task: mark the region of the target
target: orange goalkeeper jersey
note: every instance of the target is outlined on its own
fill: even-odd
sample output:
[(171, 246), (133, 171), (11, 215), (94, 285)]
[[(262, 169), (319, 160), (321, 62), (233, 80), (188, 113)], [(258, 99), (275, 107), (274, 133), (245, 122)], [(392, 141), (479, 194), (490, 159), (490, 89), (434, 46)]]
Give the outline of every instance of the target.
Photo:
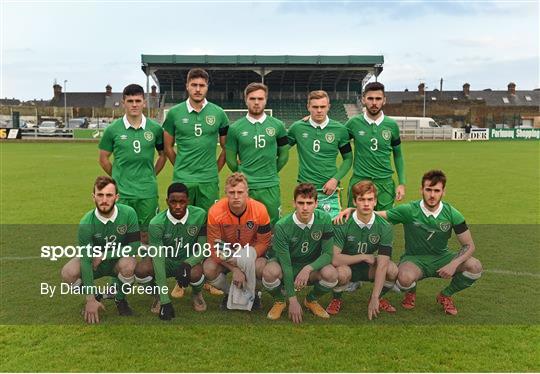
[(271, 230), (270, 219), (266, 207), (261, 203), (251, 198), (247, 198), (247, 208), (241, 216), (234, 215), (229, 208), (228, 203), (228, 198), (224, 197), (211, 207), (208, 213), (207, 240), (211, 246), (213, 253), (213, 258), (216, 260), (214, 244), (220, 240), (224, 242), (232, 244), (237, 243), (243, 246), (249, 245), (255, 248), (258, 257), (263, 256), (269, 247), (271, 239)]

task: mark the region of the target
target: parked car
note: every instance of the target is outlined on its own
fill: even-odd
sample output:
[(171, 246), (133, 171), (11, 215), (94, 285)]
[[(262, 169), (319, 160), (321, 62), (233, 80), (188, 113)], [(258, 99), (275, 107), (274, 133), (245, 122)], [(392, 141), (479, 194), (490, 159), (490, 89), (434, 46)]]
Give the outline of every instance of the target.
[(38, 128), (38, 134), (44, 136), (54, 136), (56, 135), (57, 127), (56, 123), (53, 121), (43, 121), (39, 127)]
[(88, 128), (89, 123), (88, 119), (84, 117), (85, 118), (73, 118), (69, 120), (67, 126), (64, 128), (72, 128), (70, 129), (77, 128)]

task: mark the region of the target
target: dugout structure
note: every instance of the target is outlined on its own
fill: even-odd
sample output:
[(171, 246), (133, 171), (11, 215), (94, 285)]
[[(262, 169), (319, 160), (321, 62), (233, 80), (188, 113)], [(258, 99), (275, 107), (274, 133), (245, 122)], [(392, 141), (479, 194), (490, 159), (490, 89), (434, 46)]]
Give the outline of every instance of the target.
[[(298, 119), (298, 115), (307, 113), (305, 107), (307, 95), (312, 90), (323, 89), (329, 93), (333, 105), (349, 103), (355, 104), (364, 86), (373, 76), (377, 77), (383, 70), (384, 57), (380, 55), (368, 56), (357, 55), (335, 56), (304, 56), (282, 55), (268, 56), (252, 55), (141, 55), (142, 71), (147, 75), (147, 88), (149, 92), (150, 78), (158, 85), (161, 94), (160, 107), (166, 108), (186, 99), (185, 87), (187, 72), (194, 67), (201, 67), (210, 73), (210, 84), (208, 99), (227, 109), (241, 109), (246, 107), (243, 101), (243, 90), (250, 82), (264, 82), (269, 88), (269, 98), (267, 107), (274, 111), (274, 115), (279, 116), (287, 122), (287, 116)], [(340, 114), (335, 113), (333, 117), (345, 115), (345, 110), (337, 105), (336, 109), (340, 109)]]

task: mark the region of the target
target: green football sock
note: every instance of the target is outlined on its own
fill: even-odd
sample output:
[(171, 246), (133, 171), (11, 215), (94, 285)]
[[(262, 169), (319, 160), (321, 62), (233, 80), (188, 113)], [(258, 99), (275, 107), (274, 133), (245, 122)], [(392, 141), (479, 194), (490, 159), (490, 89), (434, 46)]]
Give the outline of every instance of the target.
[(306, 297), (308, 301), (314, 301), (318, 299), (325, 294), (331, 291), (330, 287), (323, 286), (320, 282), (316, 282), (312, 289)]
[(333, 298), (336, 299), (342, 299), (343, 292), (335, 292), (334, 290), (333, 294)]
[(386, 293), (392, 289), (392, 287), (388, 287), (384, 286), (381, 291), (380, 296), (381, 297), (386, 294)]
[(114, 285), (115, 285), (116, 289), (117, 292), (115, 296), (115, 300), (118, 301), (125, 300), (125, 295), (122, 289), (122, 287), (123, 283), (116, 277), (111, 277), (111, 280)]
[[(441, 292), (445, 296), (450, 296), (471, 286), (476, 281), (479, 276), (475, 279), (470, 278), (464, 275), (464, 273), (458, 273), (453, 276), (452, 280), (448, 286)], [(476, 276), (475, 274), (472, 276)]]
[(193, 295), (197, 294), (201, 292), (204, 286), (205, 282), (205, 278), (203, 275), (200, 280), (198, 282), (194, 283), (190, 283), (192, 289), (192, 293)]
[(266, 282), (263, 278), (262, 282), (263, 286), (273, 298), (275, 302), (285, 302), (285, 298), (282, 292), (282, 290), (281, 283), (279, 279), (271, 283)]

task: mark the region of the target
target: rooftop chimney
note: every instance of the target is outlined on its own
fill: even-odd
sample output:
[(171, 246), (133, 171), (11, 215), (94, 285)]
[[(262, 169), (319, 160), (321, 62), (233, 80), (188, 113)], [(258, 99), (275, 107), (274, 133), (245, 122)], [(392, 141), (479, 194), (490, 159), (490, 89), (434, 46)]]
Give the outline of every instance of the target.
[(419, 95), (423, 96), (425, 93), (425, 83), (420, 83), (418, 86), (418, 91)]
[(112, 94), (112, 87), (108, 84), (106, 87), (106, 96), (111, 96)]
[(59, 99), (62, 93), (62, 86), (58, 85), (60, 84), (55, 83), (53, 86), (53, 89), (54, 99)]
[(465, 83), (463, 86), (463, 93), (465, 96), (469, 96), (470, 94), (470, 85), (469, 83)]
[(151, 88), (151, 95), (152, 97), (156, 97), (157, 95), (157, 87), (156, 85), (152, 85)]
[(510, 82), (507, 87), (508, 89), (508, 94), (513, 95), (517, 94), (516, 93), (516, 84), (512, 82)]

